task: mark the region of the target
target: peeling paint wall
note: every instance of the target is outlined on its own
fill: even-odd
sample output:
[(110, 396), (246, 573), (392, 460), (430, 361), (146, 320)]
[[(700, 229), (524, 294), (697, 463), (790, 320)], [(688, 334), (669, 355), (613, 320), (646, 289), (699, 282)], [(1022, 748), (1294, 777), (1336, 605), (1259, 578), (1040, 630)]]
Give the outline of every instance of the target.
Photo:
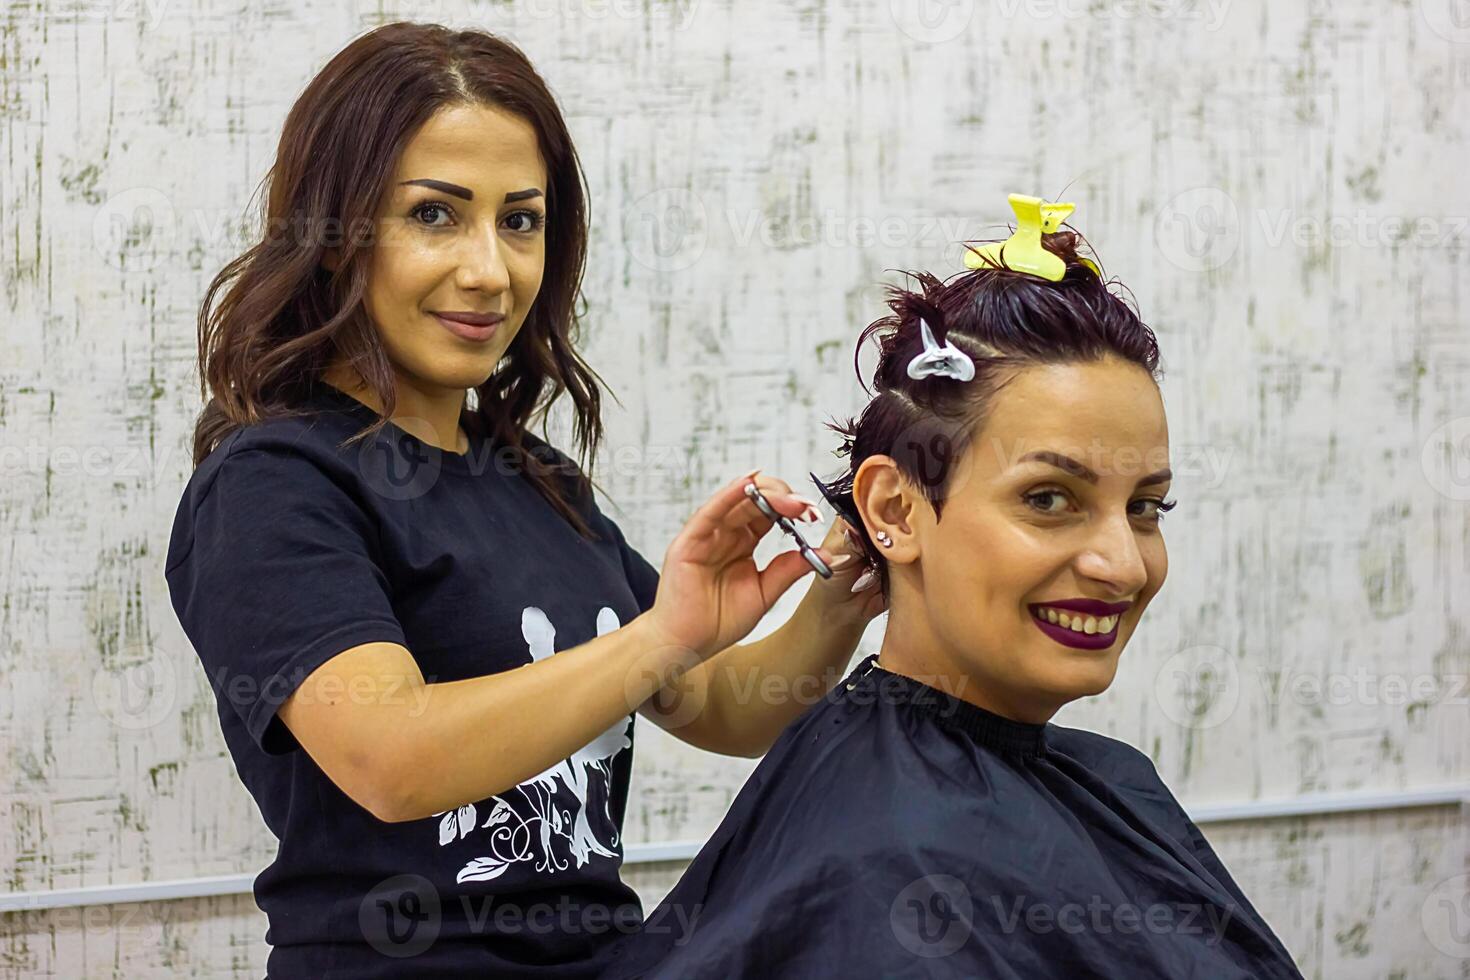
[[(0, 700), (0, 863), (12, 892), (255, 871), (275, 848), (224, 752), (207, 683), (173, 617), (160, 568), (197, 408), (193, 320), (206, 282), (242, 246), (249, 199), (269, 163), (284, 114), (311, 74), (358, 31), (398, 18), (487, 27), (521, 43), (562, 98), (590, 182), (593, 220), (585, 355), (614, 390), (599, 477), (629, 538), (657, 563), (680, 522), (714, 486), (756, 464), (794, 483), (837, 466), (825, 421), (861, 407), (851, 345), (901, 268), (958, 269), (960, 239), (993, 236), (1012, 190), (1078, 201), (1075, 218), (1161, 337), (1179, 509), (1166, 522), (1171, 571), (1109, 692), (1058, 717), (1140, 745), (1185, 803), (1230, 802), (1324, 792), (1407, 789), (1470, 781), (1470, 338), (1461, 306), (1470, 283), (1470, 198), (1462, 183), (1470, 146), (1470, 29), (1448, 0), (1267, 3), (1263, 0), (892, 0), (735, 4), (727, 0), (432, 0), (374, 5), (81, 0), (10, 7), (0, 18)], [(1450, 807), (1237, 824), (1206, 828), (1233, 871), (1311, 977), (1470, 977), (1470, 816)], [(0, 920), (0, 972), (7, 976), (261, 975), (265, 921), (248, 896), (4, 915)], [(643, 725), (627, 839), (694, 839), (714, 828), (752, 764), (701, 754)], [(650, 903), (677, 878), (677, 865), (629, 871)]]

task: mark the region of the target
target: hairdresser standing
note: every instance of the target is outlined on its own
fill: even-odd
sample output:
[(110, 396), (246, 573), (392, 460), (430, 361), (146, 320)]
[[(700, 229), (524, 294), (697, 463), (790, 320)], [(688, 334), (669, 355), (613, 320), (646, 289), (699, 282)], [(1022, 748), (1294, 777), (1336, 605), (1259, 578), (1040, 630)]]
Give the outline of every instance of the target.
[(200, 363), (209, 402), (195, 431), (195, 470), (179, 505), (165, 567), (174, 606), (215, 690), (224, 735), (240, 776), (280, 844), (276, 860), (255, 880), (255, 898), (269, 918), (270, 978), (595, 976), (614, 940), (641, 920), (636, 894), (619, 879), (635, 710), (694, 745), (721, 753), (756, 756), (843, 672), (865, 624), (883, 605), (877, 589), (853, 589), (858, 569), (837, 522), (819, 553), (837, 572), (814, 583), (789, 623), (762, 641), (734, 647), (809, 566), (794, 550), (757, 569), (751, 552), (771, 526), (742, 491), (752, 477), (782, 515), (817, 514), (781, 480), (747, 474), (716, 491), (669, 545), (661, 577), (596, 506), (582, 469), (527, 429), (559, 395), (570, 394), (580, 450), (590, 460), (601, 435), (599, 386), (573, 345), (587, 231), (580, 165), (553, 97), (521, 52), (488, 34), (395, 23), (352, 42), (310, 83), (289, 114), (269, 182), (265, 239), (228, 265), (211, 285), (200, 313)]

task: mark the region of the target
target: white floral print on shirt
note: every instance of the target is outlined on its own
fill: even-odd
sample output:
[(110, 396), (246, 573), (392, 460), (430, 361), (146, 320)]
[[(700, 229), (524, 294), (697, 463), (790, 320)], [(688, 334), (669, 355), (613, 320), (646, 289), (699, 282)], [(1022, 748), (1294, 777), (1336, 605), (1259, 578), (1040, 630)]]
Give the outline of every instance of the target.
[[(621, 852), (617, 829), (608, 809), (613, 758), (632, 744), (627, 732), (633, 718), (624, 716), (587, 745), (534, 778), (477, 805), (471, 803), (438, 814), (439, 844), (446, 847), (473, 835), (489, 853), (471, 859), (457, 872), (457, 882), (491, 880), (519, 862), (532, 862), (538, 874), (554, 874), (571, 866), (582, 867), (595, 855), (617, 858)], [(530, 606), (522, 610), (522, 630), (534, 663), (555, 654), (555, 627), (540, 607)], [(604, 635), (622, 626), (612, 608), (602, 607), (597, 614), (597, 636)], [(589, 815), (588, 805), (594, 785), (600, 788), (601, 812)], [(601, 838), (593, 823), (603, 827), (607, 840)]]

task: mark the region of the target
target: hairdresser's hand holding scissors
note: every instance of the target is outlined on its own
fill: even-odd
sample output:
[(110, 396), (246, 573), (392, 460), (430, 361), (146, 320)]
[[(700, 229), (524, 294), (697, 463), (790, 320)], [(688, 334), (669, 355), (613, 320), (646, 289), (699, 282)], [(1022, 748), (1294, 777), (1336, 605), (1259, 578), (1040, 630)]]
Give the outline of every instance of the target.
[(827, 579), (817, 579), (807, 597), (819, 602), (822, 617), (834, 627), (865, 627), (868, 622), (887, 609), (887, 601), (881, 588), (877, 570), (867, 562), (856, 534), (843, 517), (836, 516), (821, 545), (821, 551), (839, 556), (835, 560), (842, 563), (834, 568), (834, 575)]
[[(867, 565), (856, 557), (845, 524), (839, 516), (820, 547), (809, 546), (792, 521), (816, 522), (822, 518), (813, 501), (793, 493), (786, 481), (754, 472), (727, 483), (697, 510), (667, 549), (654, 606), (645, 615), (667, 650), (677, 650), (684, 673), (644, 706), (644, 714), (665, 727), (677, 727), (682, 739), (725, 754), (760, 755), (788, 723), (835, 684), (847, 664), (866, 623), (884, 607), (875, 582), (853, 591)], [(736, 646), (795, 582), (815, 569), (820, 577), (788, 622), (764, 639)], [(798, 548), (780, 553), (761, 570), (753, 558), (758, 543), (777, 525), (795, 540)]]
[[(820, 518), (814, 503), (793, 493), (788, 483), (756, 472), (727, 483), (692, 515), (666, 551), (654, 607), (648, 613), (668, 642), (694, 652), (702, 660), (746, 636), (782, 594), (814, 567), (800, 550), (784, 551), (759, 570), (753, 557), (757, 544), (776, 524), (744, 490), (753, 483), (778, 515), (798, 519)], [(835, 559), (833, 554), (810, 548), (824, 564)]]

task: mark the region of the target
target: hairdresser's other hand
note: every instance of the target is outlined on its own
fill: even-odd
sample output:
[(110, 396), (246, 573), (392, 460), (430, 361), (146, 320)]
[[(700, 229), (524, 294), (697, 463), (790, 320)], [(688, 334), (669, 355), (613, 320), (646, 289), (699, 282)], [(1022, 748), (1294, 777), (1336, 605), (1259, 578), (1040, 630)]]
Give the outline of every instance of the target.
[[(775, 557), (761, 570), (752, 558), (758, 542), (775, 526), (743, 492), (747, 483), (754, 482), (777, 512), (798, 521), (821, 519), (813, 502), (793, 493), (787, 482), (755, 472), (728, 482), (693, 514), (667, 549), (653, 608), (645, 614), (662, 644), (689, 650), (702, 660), (742, 640), (783, 593), (813, 568), (794, 546)], [(824, 548), (817, 548), (818, 555), (829, 564), (835, 556)]]
[(817, 602), (821, 623), (835, 627), (862, 626), (887, 609), (887, 602), (883, 594), (876, 569), (866, 561), (858, 535), (842, 517), (836, 516), (822, 543), (820, 551), (835, 557), (828, 563), (834, 573), (830, 579), (816, 578), (804, 602)]

